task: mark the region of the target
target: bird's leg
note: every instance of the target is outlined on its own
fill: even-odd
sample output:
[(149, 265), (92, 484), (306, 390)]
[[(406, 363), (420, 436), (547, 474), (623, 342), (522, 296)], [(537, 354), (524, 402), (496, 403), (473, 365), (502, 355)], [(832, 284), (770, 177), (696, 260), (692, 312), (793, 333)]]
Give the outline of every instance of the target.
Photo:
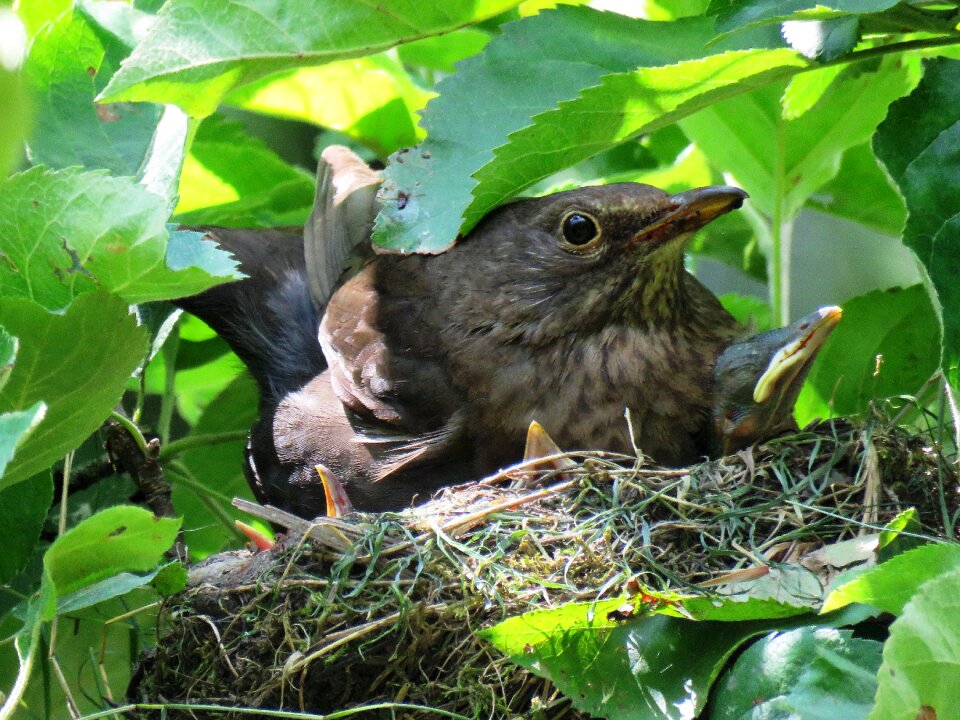
[(538, 421), (532, 421), (528, 428), (524, 453), (523, 464), (531, 469), (536, 468), (536, 472), (525, 473), (522, 477), (523, 484), (527, 487), (539, 486), (547, 476), (563, 482), (572, 478), (572, 471), (578, 467), (577, 463), (567, 457)]
[(340, 517), (354, 511), (353, 504), (336, 475), (322, 464), (318, 464), (314, 467), (323, 485), (326, 502), (326, 511), (327, 517)]

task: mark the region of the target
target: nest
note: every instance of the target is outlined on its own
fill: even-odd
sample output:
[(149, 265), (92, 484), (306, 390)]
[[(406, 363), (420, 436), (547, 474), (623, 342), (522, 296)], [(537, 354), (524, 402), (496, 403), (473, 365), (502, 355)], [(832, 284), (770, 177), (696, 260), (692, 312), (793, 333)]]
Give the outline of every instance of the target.
[[(816, 553), (826, 545), (872, 533), (908, 506), (917, 508), (924, 534), (950, 535), (957, 508), (957, 476), (931, 440), (874, 422), (866, 425), (828, 424), (738, 454), (682, 469), (666, 470), (646, 466), (642, 459), (598, 453), (571, 454), (579, 465), (561, 479), (515, 470), (475, 484), (447, 489), (424, 506), (399, 514), (363, 515), (328, 521), (292, 532), (270, 552), (220, 554), (193, 569), (188, 590), (167, 601), (158, 619), (157, 648), (143, 657), (127, 694), (133, 702), (213, 704), (249, 708), (280, 708), (324, 713), (364, 705), (363, 717), (419, 718), (440, 716), (429, 709), (478, 718), (583, 718), (551, 684), (514, 665), (475, 633), (508, 617), (570, 601), (623, 597), (626, 588), (645, 587), (693, 593), (757, 593), (763, 583), (776, 595), (776, 571), (803, 569), (818, 589), (835, 570)], [(167, 717), (240, 717), (239, 713), (168, 709)]]

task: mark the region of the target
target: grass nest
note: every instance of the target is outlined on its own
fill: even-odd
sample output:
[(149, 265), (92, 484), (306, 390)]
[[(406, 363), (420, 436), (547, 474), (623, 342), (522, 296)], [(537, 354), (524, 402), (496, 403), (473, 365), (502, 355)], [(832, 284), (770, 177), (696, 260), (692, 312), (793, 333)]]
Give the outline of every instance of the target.
[(542, 475), (532, 484), (531, 470), (515, 469), (478, 483), (445, 490), (424, 506), (400, 514), (358, 515), (293, 529), (272, 551), (222, 553), (193, 568), (187, 590), (167, 601), (158, 618), (157, 648), (144, 655), (127, 692), (131, 702), (169, 703), (165, 717), (241, 717), (240, 711), (184, 710), (179, 703), (328, 712), (364, 705), (363, 717), (422, 718), (452, 713), (473, 718), (583, 718), (551, 684), (514, 665), (475, 634), (507, 617), (568, 602), (619, 597), (632, 585), (694, 593), (760, 592), (762, 583), (775, 595), (780, 571), (802, 569), (819, 589), (836, 570), (817, 549), (876, 531), (905, 508), (916, 507), (924, 534), (951, 537), (957, 512), (957, 475), (930, 437), (914, 435), (875, 420), (863, 425), (827, 423), (731, 456), (681, 469), (665, 470), (649, 466), (640, 458), (598, 453), (570, 454), (578, 466), (561, 479)]

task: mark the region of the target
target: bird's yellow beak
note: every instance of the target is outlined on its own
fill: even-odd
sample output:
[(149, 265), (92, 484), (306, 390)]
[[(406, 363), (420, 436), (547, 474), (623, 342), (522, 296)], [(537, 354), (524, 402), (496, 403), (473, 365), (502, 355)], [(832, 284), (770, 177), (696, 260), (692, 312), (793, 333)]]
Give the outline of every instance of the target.
[(779, 387), (786, 387), (799, 372), (814, 358), (841, 317), (842, 311), (840, 307), (828, 306), (815, 311), (799, 324), (799, 334), (797, 338), (777, 351), (770, 361), (767, 368), (756, 383), (753, 395), (754, 401), (759, 404), (766, 402)]

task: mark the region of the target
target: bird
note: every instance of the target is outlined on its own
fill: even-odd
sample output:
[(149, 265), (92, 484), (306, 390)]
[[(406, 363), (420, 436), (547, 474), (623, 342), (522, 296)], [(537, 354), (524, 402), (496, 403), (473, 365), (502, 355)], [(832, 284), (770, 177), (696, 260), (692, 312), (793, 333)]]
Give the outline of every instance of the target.
[[(376, 192), (383, 178), (344, 147), (332, 146), (321, 154), (315, 205), (302, 234), (292, 229), (253, 230), (200, 227), (207, 237), (235, 255), (246, 278), (176, 302), (214, 327), (246, 364), (260, 387), (259, 415), (248, 438), (245, 472), (258, 499), (307, 518), (326, 513), (327, 485), (335, 487), (357, 511), (393, 511), (427, 499), (440, 487), (476, 479), (521, 459), (529, 426), (535, 420), (560, 447), (628, 452), (635, 447), (660, 464), (674, 466), (690, 463), (711, 450), (714, 361), (743, 331), (717, 298), (684, 267), (685, 243), (699, 228), (742, 205), (748, 194), (736, 187), (712, 186), (671, 194), (647, 184), (626, 183), (592, 186), (508, 202), (492, 211), (442, 255), (376, 254), (370, 250), (370, 235), (380, 204)], [(623, 415), (630, 409), (632, 436)]]
[(824, 306), (784, 327), (758, 334), (738, 341), (723, 350), (716, 361), (713, 417), (715, 434), (715, 454), (725, 455), (797, 428), (793, 413), (795, 404), (805, 379), (824, 344), (841, 319), (842, 309), (837, 306)]

